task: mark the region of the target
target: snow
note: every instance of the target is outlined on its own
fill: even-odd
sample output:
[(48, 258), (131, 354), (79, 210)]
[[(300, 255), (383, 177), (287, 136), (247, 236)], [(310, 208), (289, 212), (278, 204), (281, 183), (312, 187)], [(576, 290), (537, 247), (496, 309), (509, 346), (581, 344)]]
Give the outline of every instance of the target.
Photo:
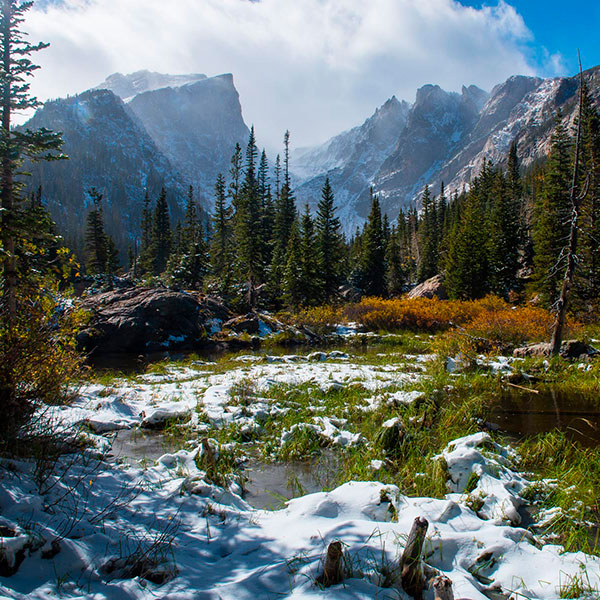
[[(152, 598), (226, 600), (276, 597), (290, 599), (318, 598), (324, 594), (315, 584), (328, 543), (341, 539), (353, 573), (343, 584), (329, 590), (330, 597), (364, 600), (376, 597), (407, 598), (402, 592), (382, 588), (385, 568), (397, 563), (414, 518), (423, 517), (430, 522), (426, 547), (426, 564), (453, 580), (455, 596), (484, 600), (486, 590), (495, 589), (517, 597), (548, 599), (559, 597), (561, 587), (585, 571), (593, 589), (600, 585), (600, 559), (580, 553), (564, 553), (558, 545), (542, 545), (527, 531), (511, 524), (501, 515), (500, 503), (515, 501), (524, 480), (506, 465), (511, 451), (491, 444), (485, 433), (454, 441), (443, 453), (459, 491), (468, 472), (483, 473), (473, 493), (486, 490), (490, 505), (476, 513), (469, 506), (468, 495), (455, 490), (442, 499), (405, 497), (395, 486), (372, 482), (350, 482), (330, 492), (316, 493), (289, 501), (284, 509), (272, 512), (252, 509), (239, 495), (239, 484), (223, 489), (211, 483), (195, 461), (201, 449), (165, 455), (147, 470), (95, 462), (88, 455), (78, 461), (64, 460), (62, 476), (49, 481), (42, 496), (34, 483), (31, 465), (15, 462), (2, 464), (0, 498), (3, 522), (10, 525), (25, 521), (36, 526), (20, 536), (1, 540), (7, 554), (28, 546), (30, 550), (16, 576), (0, 579), (0, 593), (3, 598), (37, 600), (51, 597), (99, 599), (148, 599)], [(143, 557), (142, 575), (132, 573), (128, 565)], [(41, 558), (56, 539), (59, 552), (52, 558)], [(169, 579), (161, 586), (143, 577)]]
[[(84, 449), (78, 457), (65, 456), (47, 478), (35, 478), (34, 464), (17, 461), (0, 461), (0, 536), (0, 564), (16, 566), (25, 557), (16, 575), (0, 578), (0, 598), (38, 600), (53, 598), (101, 600), (149, 600), (156, 597), (178, 600), (238, 600), (274, 597), (295, 600), (329, 596), (343, 599), (408, 598), (401, 590), (381, 587), (398, 561), (414, 518), (423, 517), (430, 521), (425, 549), (427, 566), (453, 580), (455, 597), (485, 600), (490, 590), (502, 591), (509, 598), (558, 599), (562, 588), (582, 575), (592, 590), (600, 590), (600, 559), (580, 553), (566, 553), (560, 546), (545, 543), (521, 526), (521, 509), (527, 502), (521, 495), (532, 483), (517, 470), (518, 457), (512, 448), (499, 445), (485, 432), (454, 440), (433, 459), (445, 462), (448, 474), (448, 494), (439, 499), (403, 496), (393, 484), (351, 481), (333, 490), (306, 495), (288, 502), (283, 509), (273, 512), (254, 509), (244, 500), (241, 482), (234, 474), (215, 480), (205, 469), (212, 453), (217, 458), (230, 448), (209, 439), (210, 452), (203, 445), (163, 455), (151, 466), (104, 461), (99, 455), (110, 443), (104, 435), (85, 435), (97, 447)], [(131, 381), (118, 380), (110, 387), (86, 385), (73, 406), (59, 409), (57, 415), (66, 425), (85, 423), (98, 434), (108, 434), (113, 429), (140, 425), (157, 426), (174, 418), (188, 418), (198, 427), (197, 409), (216, 427), (234, 424), (249, 431), (285, 410), (260, 395), (277, 384), (299, 385), (311, 383), (318, 406), (323, 388), (359, 384), (375, 393), (368, 404), (416, 402), (423, 394), (416, 391), (390, 391), (388, 387), (413, 383), (424, 376), (404, 373), (401, 366), (357, 364), (342, 353), (284, 356), (280, 362), (256, 362), (243, 355), (229, 372), (175, 367)], [(327, 446), (347, 448), (367, 441), (349, 430), (347, 421), (326, 413), (284, 429), (278, 443), (287, 444), (297, 430), (310, 429)], [(329, 542), (341, 539), (351, 568), (344, 584), (324, 592), (315, 584)], [(251, 385), (252, 403), (243, 407), (231, 403), (235, 385)], [(373, 479), (384, 466), (384, 460), (372, 459), (369, 464)], [(539, 514), (541, 523), (561, 516), (551, 508)], [(501, 358), (495, 360), (499, 370), (510, 361)], [(406, 358), (421, 363), (431, 359), (427, 356)], [(390, 428), (398, 421), (396, 416), (382, 425)], [(429, 589), (424, 600), (434, 600)]]

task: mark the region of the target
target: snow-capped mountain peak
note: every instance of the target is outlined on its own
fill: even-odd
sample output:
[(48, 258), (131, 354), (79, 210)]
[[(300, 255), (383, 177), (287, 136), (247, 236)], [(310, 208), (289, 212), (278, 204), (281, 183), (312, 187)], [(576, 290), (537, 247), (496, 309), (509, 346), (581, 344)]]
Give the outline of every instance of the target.
[(203, 74), (189, 74), (179, 75), (163, 74), (146, 70), (142, 70), (131, 74), (125, 75), (119, 73), (115, 73), (111, 75), (103, 82), (93, 89), (108, 89), (125, 101), (129, 101), (134, 97), (139, 94), (164, 88), (174, 88), (198, 82), (207, 79), (207, 76)]

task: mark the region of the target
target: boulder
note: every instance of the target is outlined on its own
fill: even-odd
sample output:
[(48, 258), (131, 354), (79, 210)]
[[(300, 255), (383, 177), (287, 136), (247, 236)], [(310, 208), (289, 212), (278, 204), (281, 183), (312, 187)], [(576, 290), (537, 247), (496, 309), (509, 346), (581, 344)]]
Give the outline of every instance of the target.
[(356, 302), (360, 302), (362, 298), (362, 291), (358, 288), (350, 284), (345, 284), (339, 287), (338, 292), (339, 296), (346, 302), (352, 303)]
[(131, 288), (92, 295), (85, 299), (82, 304), (92, 315), (89, 324), (78, 336), (78, 344), (82, 350), (95, 354), (118, 353), (138, 353), (174, 349), (193, 349), (205, 335), (200, 318), (200, 306), (197, 298), (187, 293), (177, 292), (162, 288)]
[(259, 333), (260, 323), (258, 316), (252, 312), (244, 316), (234, 318), (224, 323), (223, 329), (228, 329), (237, 333), (247, 333), (253, 335)]
[[(598, 350), (582, 341), (578, 340), (567, 340), (562, 343), (560, 354), (562, 358), (569, 359), (577, 359), (583, 356), (592, 356), (600, 354)], [(537, 343), (515, 349), (512, 356), (519, 358), (534, 357), (549, 357), (551, 353), (551, 343)]]
[(428, 298), (430, 299), (435, 297), (442, 300), (446, 300), (448, 298), (444, 283), (444, 274), (439, 274), (434, 277), (429, 279), (412, 289), (408, 294), (408, 298), (414, 299), (419, 298)]

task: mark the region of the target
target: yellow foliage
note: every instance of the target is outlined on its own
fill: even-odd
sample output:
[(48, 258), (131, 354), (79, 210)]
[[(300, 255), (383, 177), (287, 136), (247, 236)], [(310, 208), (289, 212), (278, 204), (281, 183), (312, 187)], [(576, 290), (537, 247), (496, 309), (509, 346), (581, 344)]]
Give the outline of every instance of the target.
[[(477, 338), (484, 338), (492, 344), (514, 344), (549, 339), (554, 317), (550, 312), (539, 307), (525, 306), (512, 306), (497, 296), (488, 296), (480, 300), (468, 301), (457, 300), (451, 301), (424, 298), (410, 299), (406, 297), (397, 299), (365, 298), (361, 302), (338, 307), (320, 307), (306, 310), (302, 312), (299, 319), (300, 323), (315, 327), (330, 327), (337, 323), (355, 322), (373, 331), (393, 331), (404, 330), (438, 332), (453, 330)], [(570, 321), (567, 327), (573, 330), (579, 327), (577, 323)]]

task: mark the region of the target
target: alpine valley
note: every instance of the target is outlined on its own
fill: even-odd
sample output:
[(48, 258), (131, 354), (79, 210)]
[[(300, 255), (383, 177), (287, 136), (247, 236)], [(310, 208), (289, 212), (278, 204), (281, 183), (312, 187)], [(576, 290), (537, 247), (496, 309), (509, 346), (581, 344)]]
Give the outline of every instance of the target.
[[(27, 166), (33, 176), (26, 182), (32, 191), (42, 186), (43, 200), (73, 249), (82, 249), (85, 225), (82, 217), (90, 201), (86, 192), (92, 186), (104, 194), (104, 210), (107, 230), (122, 252), (138, 237), (145, 190), (154, 198), (164, 186), (174, 222), (182, 218), (188, 186), (193, 185), (202, 208), (208, 213), (213, 205), (214, 186), (218, 173), (228, 174), (236, 142), (244, 147), (250, 133), (242, 114), (242, 105), (231, 74), (208, 77), (199, 74), (167, 75), (142, 71), (128, 75), (113, 74), (97, 87), (75, 96), (46, 102), (23, 128), (46, 128), (63, 133), (65, 154), (72, 158), (57, 165), (35, 164)], [(340, 134), (318, 146), (293, 150), (290, 163), (298, 205), (315, 207), (326, 176), (330, 179), (343, 228), (347, 234), (365, 222), (370, 206), (370, 188), (379, 196), (383, 211), (392, 221), (400, 211), (416, 203), (425, 185), (438, 189), (443, 181), (447, 192), (460, 191), (478, 172), (485, 158), (496, 164), (504, 164), (511, 143), (516, 140), (523, 166), (527, 167), (547, 155), (555, 115), (560, 108), (570, 124), (575, 116), (577, 77), (546, 79), (515, 75), (487, 92), (474, 86), (463, 87), (461, 93), (448, 92), (433, 84), (420, 87), (412, 104), (392, 96), (361, 125)], [(600, 100), (600, 66), (584, 72), (594, 102)]]

